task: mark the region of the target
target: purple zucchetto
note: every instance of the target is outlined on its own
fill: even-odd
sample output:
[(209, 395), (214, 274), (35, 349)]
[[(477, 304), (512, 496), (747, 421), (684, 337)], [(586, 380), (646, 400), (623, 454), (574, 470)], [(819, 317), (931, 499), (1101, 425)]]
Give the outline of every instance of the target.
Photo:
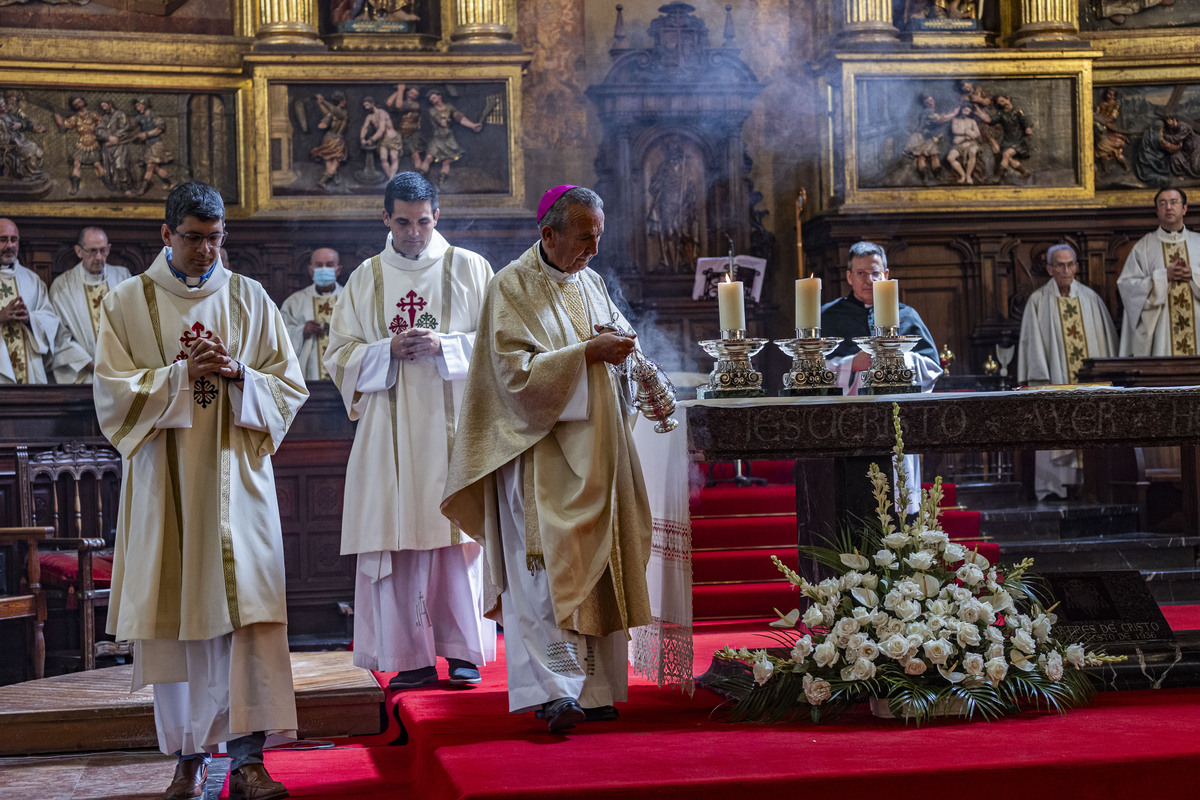
[(540, 223), (543, 218), (558, 199), (569, 190), (577, 187), (574, 185), (565, 184), (553, 188), (547, 191), (540, 200), (537, 211), (537, 221)]

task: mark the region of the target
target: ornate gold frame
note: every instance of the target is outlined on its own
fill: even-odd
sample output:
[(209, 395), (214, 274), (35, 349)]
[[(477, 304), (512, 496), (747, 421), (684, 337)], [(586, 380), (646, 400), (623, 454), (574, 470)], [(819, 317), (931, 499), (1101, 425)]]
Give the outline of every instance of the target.
[[(842, 206), (858, 211), (936, 211), (972, 208), (1020, 208), (1055, 207), (1067, 202), (1079, 208), (1094, 201), (1091, 112), (1093, 60), (1103, 54), (1098, 51), (1077, 51), (1022, 52), (1020, 60), (1014, 60), (1012, 51), (939, 52), (935, 58), (926, 53), (840, 54), (840, 74), (841, 119), (832, 118), (825, 140), (824, 159), (842, 174), (830, 176), (842, 181)], [(1051, 187), (994, 185), (868, 188), (859, 186), (858, 165), (858, 93), (863, 81), (883, 79), (954, 79), (968, 76), (983, 81), (1020, 79), (1073, 80), (1074, 141), (1078, 156), (1075, 185)], [(832, 82), (836, 83), (838, 75), (831, 71)]]
[(447, 205), (448, 214), (467, 209), (472, 213), (522, 208), (525, 200), (525, 186), (521, 110), (521, 73), (529, 57), (522, 54), (441, 55), (436, 66), (431, 65), (427, 54), (391, 54), (384, 60), (377, 54), (324, 54), (318, 56), (294, 55), (284, 60), (277, 56), (251, 55), (246, 58), (247, 68), (252, 77), (254, 104), (264, 122), (253, 130), (253, 144), (260, 166), (255, 177), (258, 215), (296, 217), (355, 218), (378, 213), (381, 206), (381, 195), (275, 196), (267, 156), (270, 152), (270, 130), (265, 121), (270, 113), (268, 90), (272, 84), (305, 83), (326, 83), (337, 86), (402, 82), (504, 83), (508, 110), (509, 194), (455, 194), (453, 203)]
[[(17, 89), (46, 88), (92, 92), (153, 90), (204, 91), (230, 93), (235, 96), (237, 128), (240, 133), (236, 140), (238, 187), (237, 201), (226, 206), (230, 218), (246, 217), (252, 213), (253, 183), (252, 165), (247, 155), (245, 131), (254, 128), (253, 111), (249, 104), (250, 80), (218, 69), (210, 73), (189, 74), (158, 67), (132, 66), (122, 69), (111, 65), (56, 62), (31, 63), (0, 60), (0, 86)], [(57, 201), (33, 201), (5, 203), (5, 212), (17, 216), (108, 218), (160, 218), (162, 213), (162, 202), (115, 198), (112, 202), (87, 201), (78, 203)]]
[[(1172, 84), (1188, 84), (1200, 86), (1200, 66), (1193, 60), (1175, 61), (1147, 66), (1133, 66), (1124, 60), (1117, 62), (1119, 66), (1111, 66), (1106, 62), (1097, 63), (1093, 78), (1093, 89), (1110, 88), (1120, 89), (1124, 87)], [(1152, 206), (1157, 186), (1144, 189), (1096, 189), (1096, 202), (1105, 207)], [(1088, 118), (1090, 123), (1094, 110), (1089, 103)], [(1195, 186), (1184, 186), (1185, 190), (1193, 191)]]

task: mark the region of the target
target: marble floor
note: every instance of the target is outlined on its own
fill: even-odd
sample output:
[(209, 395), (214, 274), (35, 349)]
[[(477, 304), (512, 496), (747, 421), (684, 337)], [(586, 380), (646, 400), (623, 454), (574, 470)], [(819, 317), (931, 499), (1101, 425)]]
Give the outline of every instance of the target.
[[(95, 754), (74, 754), (62, 756), (0, 758), (0, 797), (4, 800), (160, 800), (173, 776), (175, 757), (149, 750)], [(228, 759), (217, 758), (212, 761), (205, 798), (213, 800), (218, 797), (228, 769)]]

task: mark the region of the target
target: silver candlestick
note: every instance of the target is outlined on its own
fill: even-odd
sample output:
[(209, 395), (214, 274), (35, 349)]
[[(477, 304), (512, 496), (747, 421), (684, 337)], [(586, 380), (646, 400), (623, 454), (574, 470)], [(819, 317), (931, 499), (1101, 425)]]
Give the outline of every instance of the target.
[(841, 337), (822, 337), (820, 327), (796, 329), (796, 338), (775, 340), (775, 344), (793, 359), (790, 370), (783, 375), (784, 388), (780, 392), (780, 396), (812, 396), (839, 395), (843, 392), (836, 384), (836, 375), (827, 367), (826, 357), (838, 347), (843, 340)]
[(710, 375), (708, 384), (697, 389), (697, 397), (702, 399), (756, 397), (764, 396), (762, 385), (763, 375), (754, 369), (751, 359), (768, 343), (767, 339), (747, 338), (745, 329), (732, 330), (722, 330), (720, 339), (699, 341), (700, 346), (717, 361)]
[(921, 391), (916, 382), (914, 371), (907, 365), (904, 355), (920, 341), (920, 337), (913, 335), (899, 335), (899, 327), (875, 327), (873, 337), (857, 337), (853, 339), (858, 348), (872, 356), (871, 368), (865, 373), (862, 385), (862, 394), (884, 394), (915, 393)]

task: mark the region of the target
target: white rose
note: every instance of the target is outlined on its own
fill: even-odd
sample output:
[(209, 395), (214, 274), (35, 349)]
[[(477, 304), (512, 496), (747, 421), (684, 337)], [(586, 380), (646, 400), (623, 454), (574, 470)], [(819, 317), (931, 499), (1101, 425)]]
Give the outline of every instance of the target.
[(929, 613), (937, 615), (947, 615), (951, 613), (951, 605), (948, 601), (940, 599), (926, 601), (925, 605), (926, 609)]
[(866, 680), (874, 677), (876, 669), (874, 664), (870, 661), (864, 658), (858, 658), (854, 663), (842, 669), (840, 673), (841, 679), (845, 681), (856, 680)]
[(852, 611), (853, 618), (860, 623), (860, 630), (871, 624), (873, 616), (873, 611), (868, 608), (860, 606), (856, 606)]
[(860, 648), (860, 656), (868, 660), (873, 661), (880, 655), (880, 648), (876, 643), (868, 639)]
[(914, 570), (922, 571), (930, 569), (932, 567), (934, 560), (933, 554), (924, 550), (919, 550), (904, 558), (904, 562)]
[(893, 550), (897, 550), (901, 549), (909, 543), (909, 536), (901, 532), (897, 531), (886, 536), (882, 539), (882, 543), (887, 547)]
[(920, 598), (924, 596), (924, 589), (920, 584), (913, 580), (906, 579), (897, 583), (896, 588), (904, 597), (909, 599), (914, 598)]
[(1004, 639), (1002, 631), (994, 625), (986, 627), (986, 632), (985, 634), (988, 641), (994, 644), (998, 644), (1003, 643)]
[(923, 546), (927, 547), (934, 551), (939, 550), (949, 543), (949, 537), (945, 532), (936, 530), (926, 530), (918, 534), (918, 537)]
[(764, 684), (771, 678), (774, 668), (773, 664), (767, 657), (765, 651), (758, 651), (756, 660), (753, 665), (753, 676), (756, 683), (760, 686)]
[(816, 627), (822, 625), (823, 619), (822, 611), (818, 605), (812, 604), (805, 612), (802, 618), (803, 623), (810, 628)]
[(873, 558), (877, 566), (884, 568), (890, 568), (898, 562), (896, 556), (891, 550), (880, 550), (875, 554)]
[(1032, 631), (1036, 639), (1040, 643), (1045, 642), (1049, 636), (1054, 619), (1054, 615), (1048, 615), (1043, 613), (1038, 615), (1033, 622)]
[(964, 625), (959, 628), (956, 638), (959, 646), (965, 648), (978, 646), (981, 642), (981, 638), (978, 628), (973, 625)]
[(836, 601), (832, 601), (821, 606), (823, 623), (826, 626), (831, 626), (835, 619)]
[(880, 642), (880, 647), (884, 655), (898, 661), (902, 659), (910, 654), (910, 648), (907, 638), (901, 635), (891, 635)]
[(985, 665), (985, 673), (987, 678), (993, 685), (997, 685), (1007, 676), (1008, 666), (1002, 657), (989, 658)]
[(868, 637), (864, 634), (860, 632), (852, 635), (848, 639), (846, 646), (849, 649), (860, 650), (864, 644), (868, 641)]
[(821, 581), (816, 587), (825, 599), (831, 599), (837, 596), (840, 590), (840, 578), (828, 578)]
[(917, 646), (927, 638), (932, 638), (928, 625), (923, 622), (910, 622), (905, 627), (904, 631), (906, 636), (911, 640), (915, 640)]
[(848, 572), (841, 576), (839, 580), (840, 590), (845, 591), (861, 585), (862, 579), (862, 574), (858, 572)]
[(976, 566), (969, 564), (964, 564), (955, 573), (957, 578), (965, 584), (969, 586), (974, 586), (980, 583), (983, 579), (982, 571)]
[(971, 676), (979, 677), (983, 675), (985, 662), (982, 656), (977, 653), (967, 653), (963, 659), (963, 669)]
[(988, 659), (1003, 658), (1003, 643), (992, 643), (987, 649), (985, 654)]
[(833, 642), (825, 641), (815, 647), (813, 653), (813, 658), (817, 665), (823, 667), (830, 667), (836, 664), (838, 659), (838, 652)]
[(954, 654), (955, 650), (954, 646), (945, 640), (939, 639), (924, 642), (923, 647), (926, 656), (932, 664), (939, 665), (945, 665), (950, 656)]
[(1016, 627), (1030, 634), (1032, 633), (1032, 621), (1030, 617), (1026, 615), (1018, 613), (1010, 615)]
[(982, 604), (976, 599), (972, 597), (960, 602), (958, 610), (958, 617), (965, 622), (973, 624), (978, 622), (982, 614)]
[(1032, 655), (1036, 649), (1036, 645), (1031, 636), (1024, 630), (1017, 630), (1012, 637), (1012, 641), (1013, 645), (1027, 655)]
[(883, 604), (885, 609), (890, 610), (894, 610), (904, 599), (903, 594), (898, 590), (900, 589), (894, 587), (885, 595)]
[(927, 615), (927, 624), (930, 632), (936, 634), (942, 630), (945, 625), (945, 621), (942, 617), (933, 615)]
[(967, 550), (961, 545), (950, 541), (945, 547), (942, 556), (945, 561), (952, 564), (964, 560)]
[(899, 620), (908, 621), (916, 618), (921, 612), (919, 604), (913, 600), (903, 600), (897, 607), (894, 612)]
[(805, 635), (796, 641), (791, 651), (790, 656), (792, 660), (798, 664), (802, 664), (805, 659), (813, 652), (813, 645), (811, 636)]
[(872, 573), (862, 574), (862, 587), (872, 590), (878, 589), (879, 576)]
[(1058, 682), (1063, 676), (1064, 671), (1062, 655), (1056, 651), (1052, 651), (1047, 657), (1044, 669), (1046, 675), (1051, 681)]
[(904, 621), (889, 617), (884, 623), (877, 625), (877, 636), (880, 638), (903, 633), (905, 629)]
[(927, 667), (926, 663), (921, 658), (913, 658), (904, 665), (905, 673), (911, 675), (921, 675), (926, 671)]
[(835, 635), (848, 637), (856, 633), (860, 630), (860, 623), (852, 617), (843, 617), (834, 625), (831, 632)]
[(1085, 663), (1085, 652), (1083, 648), (1080, 644), (1076, 643), (1067, 647), (1066, 652), (1066, 661), (1076, 668), (1082, 669)]
[(956, 603), (962, 603), (973, 597), (972, 593), (964, 587), (954, 585), (948, 587), (949, 595)]
[(802, 685), (807, 701), (814, 706), (821, 704), (831, 696), (831, 684), (827, 681), (819, 679), (814, 679), (812, 675), (807, 674), (803, 676)]

